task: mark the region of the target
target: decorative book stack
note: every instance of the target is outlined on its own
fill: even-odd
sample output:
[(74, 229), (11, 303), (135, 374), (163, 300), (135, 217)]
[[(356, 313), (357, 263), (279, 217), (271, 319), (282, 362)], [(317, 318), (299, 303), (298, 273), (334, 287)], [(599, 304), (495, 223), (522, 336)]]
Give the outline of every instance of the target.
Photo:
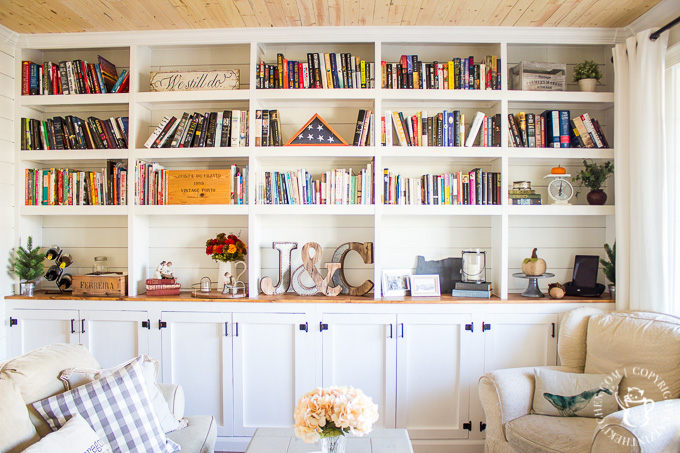
[(181, 286), (181, 284), (177, 283), (175, 278), (171, 278), (167, 279), (163, 278), (161, 279), (146, 279), (146, 295), (150, 296), (167, 295), (179, 295)]
[(479, 298), (490, 298), (492, 293), (492, 282), (484, 282), (478, 283), (457, 281), (453, 290), (452, 291), (452, 296), (456, 297)]

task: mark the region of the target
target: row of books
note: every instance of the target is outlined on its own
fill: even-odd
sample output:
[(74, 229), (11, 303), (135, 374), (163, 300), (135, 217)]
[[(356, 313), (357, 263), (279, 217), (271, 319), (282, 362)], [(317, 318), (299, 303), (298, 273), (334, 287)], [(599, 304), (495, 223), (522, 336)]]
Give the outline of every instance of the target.
[(184, 112), (180, 119), (174, 116), (164, 116), (143, 145), (148, 148), (214, 147), (243, 147), (248, 146), (248, 110), (227, 110), (215, 112), (195, 113)]
[(437, 146), (454, 147), (479, 145), (480, 146), (500, 146), (500, 125), (501, 121), (500, 114), (490, 117), (481, 112), (476, 112), (466, 139), (466, 130), (465, 115), (458, 110), (450, 111), (445, 110), (430, 117), (427, 111), (420, 111), (409, 117), (400, 112), (385, 111), (385, 116), (381, 117), (381, 141), (383, 146), (392, 146), (397, 143), (402, 146)]
[(279, 204), (346, 205), (373, 204), (373, 165), (369, 163), (355, 175), (353, 168), (345, 169), (334, 169), (327, 171), (316, 178), (304, 169), (285, 172), (264, 172), (258, 173), (256, 196), (258, 204)]
[[(167, 172), (163, 165), (155, 162), (148, 162), (141, 160), (137, 160), (135, 164), (135, 191), (134, 196), (136, 205), (168, 205), (168, 192), (169, 188)], [(230, 175), (231, 179), (230, 183), (231, 191), (230, 200), (231, 204), (248, 204), (248, 182), (249, 166), (242, 167), (232, 164), (230, 168)]]
[(177, 282), (175, 278), (165, 278), (159, 279), (153, 278), (151, 279), (146, 279), (146, 283), (145, 287), (147, 296), (172, 295), (180, 295), (181, 284)]
[(476, 168), (468, 172), (461, 172), (438, 174), (426, 174), (420, 177), (406, 177), (391, 172), (386, 167), (383, 172), (384, 176), (383, 185), (384, 194), (383, 203), (390, 205), (501, 205), (501, 175), (497, 172), (486, 172), (480, 168)]
[(438, 62), (426, 63), (420, 60), (417, 55), (402, 55), (399, 62), (393, 63), (381, 62), (382, 72), (382, 88), (389, 89), (452, 89), (475, 90), (501, 90), (501, 59), (495, 56), (487, 56), (481, 63), (475, 63), (474, 56), (463, 58), (454, 58), (447, 62)]
[(108, 160), (107, 167), (99, 171), (83, 171), (65, 168), (25, 169), (25, 205), (127, 205), (127, 161)]
[(282, 146), (283, 142), (281, 134), (281, 123), (278, 110), (256, 110), (255, 123), (255, 146)]
[(75, 116), (68, 115), (64, 117), (57, 117), (41, 120), (26, 118), (21, 118), (21, 150), (30, 150), (107, 149), (124, 149), (128, 147), (128, 117), (112, 117), (108, 119), (101, 119), (91, 116), (84, 120)]
[(22, 95), (90, 94), (111, 93), (125, 93), (129, 91), (129, 70), (124, 70), (118, 76), (116, 66), (102, 56), (98, 56), (98, 63), (89, 63), (83, 60), (63, 61), (56, 63), (48, 61), (41, 65), (27, 60), (22, 61)]
[(374, 65), (348, 53), (307, 53), (307, 61), (288, 60), (282, 53), (277, 53), (277, 62), (271, 64), (261, 61), (257, 68), (257, 87), (261, 89), (294, 89), (317, 88), (374, 88)]
[(522, 112), (508, 115), (509, 135), (509, 146), (514, 147), (545, 148), (609, 148), (609, 144), (597, 119), (591, 117), (588, 113), (578, 116), (571, 117), (569, 110), (547, 110), (540, 114)]

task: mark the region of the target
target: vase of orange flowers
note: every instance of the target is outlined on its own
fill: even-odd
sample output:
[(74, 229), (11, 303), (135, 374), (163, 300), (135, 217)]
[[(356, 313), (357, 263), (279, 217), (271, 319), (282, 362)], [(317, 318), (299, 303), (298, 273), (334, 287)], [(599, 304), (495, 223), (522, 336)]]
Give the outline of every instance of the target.
[[(220, 233), (213, 239), (206, 240), (206, 254), (211, 256), (219, 265), (217, 279), (218, 289), (222, 290), (225, 284), (233, 285), (238, 281), (245, 272), (247, 265), (244, 258), (247, 254), (247, 247), (245, 243), (234, 234), (230, 234)], [(239, 273), (239, 266), (241, 267)]]

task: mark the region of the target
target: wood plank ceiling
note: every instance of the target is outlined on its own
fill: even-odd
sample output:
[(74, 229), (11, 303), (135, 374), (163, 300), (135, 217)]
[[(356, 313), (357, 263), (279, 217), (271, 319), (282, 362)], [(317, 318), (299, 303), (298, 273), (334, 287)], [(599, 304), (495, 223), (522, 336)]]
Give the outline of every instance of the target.
[(613, 28), (629, 25), (661, 0), (0, 0), (0, 24), (18, 33), (50, 33), (141, 30), (209, 29), (214, 28), (325, 26), (381, 26), (386, 25), (419, 26), (487, 26), (572, 27), (596, 27)]

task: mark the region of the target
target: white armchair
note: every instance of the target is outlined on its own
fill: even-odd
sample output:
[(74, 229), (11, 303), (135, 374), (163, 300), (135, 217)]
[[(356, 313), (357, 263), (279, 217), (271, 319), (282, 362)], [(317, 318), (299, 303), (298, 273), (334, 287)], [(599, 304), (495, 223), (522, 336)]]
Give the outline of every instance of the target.
[(650, 312), (609, 312), (583, 307), (571, 311), (565, 315), (560, 325), (558, 341), (558, 352), (562, 366), (545, 368), (572, 373), (600, 374), (619, 373), (623, 377), (619, 386), (619, 401), (625, 401), (624, 397), (634, 388), (648, 404), (632, 405), (601, 418), (547, 416), (532, 413), (536, 368), (518, 368), (493, 371), (480, 378), (479, 395), (485, 412), (487, 425), (485, 451), (489, 453), (564, 452), (572, 453), (581, 452), (608, 453), (631, 452), (649, 453), (664, 452), (680, 452), (680, 318)]

